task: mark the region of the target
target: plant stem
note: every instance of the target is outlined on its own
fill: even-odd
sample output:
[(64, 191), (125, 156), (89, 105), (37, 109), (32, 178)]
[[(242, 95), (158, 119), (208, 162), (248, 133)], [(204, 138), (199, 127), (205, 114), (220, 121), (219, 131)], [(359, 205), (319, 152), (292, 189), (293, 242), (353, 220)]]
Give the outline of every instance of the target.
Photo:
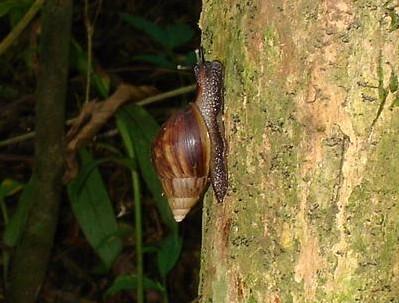
[(64, 167), (64, 137), (65, 111), (69, 58), (69, 51), (71, 31), (73, 0), (47, 0), (43, 10), (42, 27), (40, 46), (40, 72), (38, 77), (36, 93), (36, 115), (35, 162), (32, 177), (35, 181), (33, 185), (29, 211), (21, 238), (17, 244), (12, 260), (12, 264), (10, 272), (10, 287), (7, 294), (7, 301), (11, 303), (35, 303), (44, 281), (53, 243), (58, 217), (59, 207), (62, 196), (62, 178)]
[(192, 85), (186, 86), (163, 93), (153, 96), (144, 99), (138, 102), (137, 103), (137, 104), (142, 106), (146, 105), (160, 101), (173, 97), (180, 95), (181, 95), (192, 92), (196, 89), (196, 85), (194, 84)]
[[(4, 289), (6, 289), (7, 283), (8, 272), (9, 258), (9, 252), (7, 249), (3, 249), (2, 255), (3, 261), (3, 283)], [(9, 221), (7, 209), (5, 205), (5, 202), (3, 198), (0, 198), (0, 204), (4, 222), (4, 226), (7, 226)]]
[(15, 41), (41, 8), (44, 2), (44, 0), (36, 0), (32, 5), (25, 15), (23, 17), (7, 36), (0, 42), (0, 56), (12, 45), (14, 41)]
[(84, 100), (85, 103), (89, 102), (90, 92), (91, 81), (92, 67), (92, 40), (94, 29), (94, 28), (90, 22), (89, 17), (89, 15), (88, 0), (85, 0), (85, 24), (87, 35), (87, 63), (86, 80), (85, 101)]
[(135, 213), (135, 221), (136, 243), (136, 249), (137, 271), (137, 303), (144, 303), (144, 296), (143, 273), (143, 264), (142, 241), (142, 231), (141, 204), (139, 176), (137, 171), (133, 169), (132, 174), (132, 178), (134, 195)]
[(167, 282), (165, 277), (162, 277), (162, 284), (165, 289), (163, 301), (165, 303), (169, 303), (168, 297), (167, 286)]
[(7, 226), (9, 220), (8, 218), (8, 214), (7, 209), (5, 205), (4, 200), (3, 198), (0, 198), (0, 204), (3, 218), (4, 222), (4, 225)]
[[(143, 266), (143, 260), (142, 237), (142, 229), (141, 206), (141, 199), (140, 186), (139, 175), (137, 170), (131, 170), (133, 191), (135, 210), (135, 224), (136, 246), (137, 280), (137, 303), (144, 303), (144, 296), (143, 273), (144, 275)], [(129, 144), (125, 144), (126, 149), (128, 154), (131, 159), (135, 159), (134, 151), (132, 142)]]

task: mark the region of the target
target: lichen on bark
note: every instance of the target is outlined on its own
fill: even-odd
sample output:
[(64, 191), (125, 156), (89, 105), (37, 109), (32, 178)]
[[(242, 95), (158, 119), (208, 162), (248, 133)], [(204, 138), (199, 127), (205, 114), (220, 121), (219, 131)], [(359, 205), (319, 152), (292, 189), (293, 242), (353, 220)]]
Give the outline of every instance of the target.
[(398, 46), (399, 31), (392, 24), (393, 13), (398, 14), (399, 10), (393, 3), (381, 1), (313, 1), (307, 0), (260, 1), (205, 1), (200, 22), (205, 47), (215, 59), (221, 60), (226, 66), (225, 122), (229, 146), (230, 189), (224, 205), (215, 205), (209, 193), (204, 206), (204, 223), (200, 294), (205, 302), (389, 302), (398, 297), (398, 268), (399, 190), (397, 174), (399, 165), (395, 152), (399, 138), (398, 108), (394, 105), (398, 95), (395, 80), (399, 65)]

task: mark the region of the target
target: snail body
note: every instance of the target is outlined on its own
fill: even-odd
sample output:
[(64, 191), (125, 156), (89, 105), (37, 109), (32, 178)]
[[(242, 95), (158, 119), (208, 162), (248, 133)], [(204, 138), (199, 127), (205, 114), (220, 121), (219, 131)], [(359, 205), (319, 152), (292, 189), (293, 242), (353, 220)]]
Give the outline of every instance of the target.
[(189, 211), (198, 201), (207, 187), (210, 179), (218, 202), (222, 202), (227, 191), (228, 186), (226, 156), (227, 156), (222, 116), (223, 108), (223, 65), (218, 61), (202, 61), (194, 67), (197, 84), (197, 92), (195, 100), (186, 109), (171, 116), (162, 127), (154, 142), (152, 150), (152, 156), (154, 164), (175, 219), (178, 222), (182, 221)]

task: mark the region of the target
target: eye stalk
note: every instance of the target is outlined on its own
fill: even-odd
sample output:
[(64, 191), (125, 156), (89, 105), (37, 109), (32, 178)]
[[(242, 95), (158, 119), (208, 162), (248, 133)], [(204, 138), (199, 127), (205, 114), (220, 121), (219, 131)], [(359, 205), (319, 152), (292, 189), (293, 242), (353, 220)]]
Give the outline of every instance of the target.
[(204, 50), (202, 46), (200, 48), (195, 50), (195, 52), (197, 60), (197, 64), (203, 64), (205, 61)]

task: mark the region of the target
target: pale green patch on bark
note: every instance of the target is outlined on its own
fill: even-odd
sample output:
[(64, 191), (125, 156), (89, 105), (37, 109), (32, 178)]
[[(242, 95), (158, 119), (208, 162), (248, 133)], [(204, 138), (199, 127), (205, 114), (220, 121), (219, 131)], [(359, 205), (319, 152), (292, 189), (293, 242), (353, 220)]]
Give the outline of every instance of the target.
[[(225, 7), (221, 1), (207, 1), (201, 22), (207, 47), (226, 64), (226, 126), (229, 144), (230, 191), (224, 205), (219, 207), (207, 200), (204, 219), (203, 280), (207, 280), (201, 289), (205, 299), (215, 298), (206, 283), (212, 284), (213, 270), (226, 269), (226, 296), (219, 296), (220, 302), (352, 302), (388, 302), (399, 296), (397, 288), (399, 275), (398, 238), (399, 207), (395, 204), (399, 197), (399, 163), (395, 156), (399, 140), (397, 107), (391, 105), (397, 100), (398, 36), (392, 29), (392, 22), (382, 1), (286, 1), (255, 1), (230, 3)], [(212, 10), (218, 7), (223, 13), (223, 20)]]

